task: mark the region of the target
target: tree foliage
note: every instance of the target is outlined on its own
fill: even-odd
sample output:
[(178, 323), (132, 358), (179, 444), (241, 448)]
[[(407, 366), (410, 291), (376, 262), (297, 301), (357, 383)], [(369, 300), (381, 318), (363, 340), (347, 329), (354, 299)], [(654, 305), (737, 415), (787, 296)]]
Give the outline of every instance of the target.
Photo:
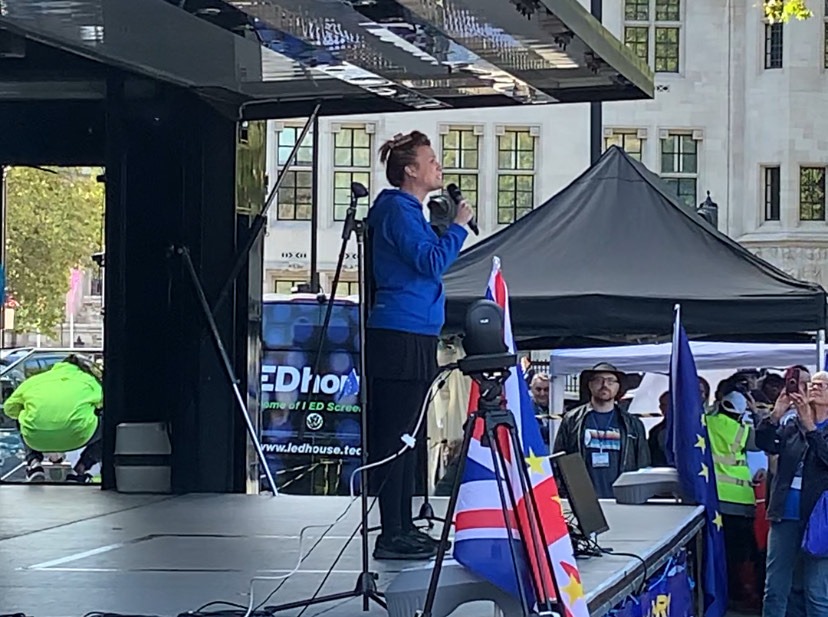
[(7, 171), (7, 265), (7, 290), (21, 306), (15, 311), (15, 329), (24, 332), (49, 332), (63, 322), (71, 268), (86, 268), (92, 264), (91, 255), (100, 250), (104, 201), (104, 187), (95, 178), (102, 171), (94, 168), (89, 174), (77, 169), (55, 168), (48, 170), (14, 166)]
[(805, 0), (764, 0), (764, 9), (766, 17), (770, 23), (787, 23), (792, 17), (801, 20), (811, 18), (813, 14), (806, 4)]

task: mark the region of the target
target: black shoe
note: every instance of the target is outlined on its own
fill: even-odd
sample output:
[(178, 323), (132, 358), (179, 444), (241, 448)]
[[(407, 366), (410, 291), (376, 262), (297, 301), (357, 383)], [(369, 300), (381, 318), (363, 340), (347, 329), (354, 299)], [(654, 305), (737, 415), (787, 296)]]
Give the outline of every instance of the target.
[(415, 560), (420, 561), (427, 560), (435, 556), (437, 552), (437, 545), (428, 545), (420, 541), (418, 541), (405, 534), (389, 537), (381, 534), (377, 539), (373, 555), (375, 559), (400, 560)]
[(26, 480), (30, 483), (40, 483), (45, 481), (45, 471), (40, 461), (33, 461), (26, 467)]
[[(432, 546), (436, 549), (440, 545), (440, 540), (431, 536), (426, 532), (416, 527), (412, 527), (405, 535), (415, 542), (428, 546)], [(446, 551), (450, 550), (452, 546), (452, 542), (448, 539), (445, 549)]]
[(92, 481), (92, 476), (87, 473), (79, 474), (73, 471), (67, 475), (65, 481), (69, 483), (87, 484)]

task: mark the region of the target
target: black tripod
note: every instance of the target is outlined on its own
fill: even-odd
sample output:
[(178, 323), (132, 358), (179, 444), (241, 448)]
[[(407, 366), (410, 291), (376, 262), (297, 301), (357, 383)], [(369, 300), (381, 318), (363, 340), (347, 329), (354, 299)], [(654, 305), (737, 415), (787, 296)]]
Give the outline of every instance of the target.
[[(529, 475), (523, 460), (523, 448), (518, 435), (513, 412), (504, 408), (502, 387), (509, 374), (508, 369), (470, 375), (480, 387), (478, 410), (470, 414), (465, 425), (458, 472), (454, 481), (445, 517), (450, 521), (454, 518), (461, 483), (473, 435), (479, 420), (483, 423), (482, 445), (490, 450), (523, 612), (525, 616), (557, 614), (563, 615), (560, 604), (560, 591), (548, 548), (548, 544)], [(423, 609), (417, 617), (431, 617), (451, 527), (444, 525)], [(537, 566), (536, 570), (547, 575), (532, 576), (532, 605), (521, 575), (520, 560), (528, 564), (533, 556)], [(521, 546), (516, 546), (512, 525), (508, 522), (515, 518)], [(524, 504), (521, 516), (517, 487), (523, 495)], [(511, 453), (515, 460), (509, 464), (507, 453)]]
[[(349, 591), (310, 598), (279, 605), (266, 607), (267, 613), (272, 613), (358, 597), (363, 598), (363, 611), (369, 611), (369, 600), (372, 600), (384, 609), (388, 608), (376, 586), (377, 573), (369, 571), (367, 470), (364, 468), (368, 465), (367, 422), (367, 385), (365, 351), (365, 336), (366, 332), (368, 297), (364, 271), (364, 263), (365, 251), (364, 247), (365, 227), (364, 221), (356, 220), (356, 205), (359, 198), (369, 195), (367, 189), (359, 183), (351, 183), (351, 199), (344, 224), (342, 238), (342, 250), (330, 297), (329, 312), (334, 298), (345, 247), (352, 233), (356, 235), (357, 245), (358, 285), (360, 299), (359, 306), (359, 335), (360, 339), (359, 370), (360, 379), (359, 390), (362, 441), (360, 483), (361, 517), (361, 538), (362, 566), (355, 588)], [(327, 312), (321, 335), (322, 340), (331, 316)]]

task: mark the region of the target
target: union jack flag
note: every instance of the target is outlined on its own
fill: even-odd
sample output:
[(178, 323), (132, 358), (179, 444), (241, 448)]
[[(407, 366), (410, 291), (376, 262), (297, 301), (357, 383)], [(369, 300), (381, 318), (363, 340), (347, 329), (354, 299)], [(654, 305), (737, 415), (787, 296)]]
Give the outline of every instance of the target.
[[(513, 512), (508, 502), (509, 521), (520, 562), (517, 566), (530, 607), (545, 600), (534, 597), (531, 582), (533, 577), (539, 589), (547, 589), (553, 601), (555, 593), (547, 560), (536, 558), (544, 552), (533, 547), (544, 542), (538, 533), (533, 539), (527, 517), (528, 504), (522, 492), (515, 463), (527, 465), (545, 539), (562, 597), (562, 609), (566, 617), (588, 617), (589, 613), (548, 454), (548, 446), (543, 441), (533, 409), (528, 388), (519, 363), (511, 373), (504, 386), (505, 403), (514, 414), (523, 451), (516, 458), (505, 435), (497, 435), (507, 461), (505, 470), (499, 470), (500, 477), (507, 473), (514, 487), (517, 503), (517, 512)], [(511, 553), (505, 520), (501, 505), (491, 450), (480, 443), (484, 430), (482, 419), (478, 419), (461, 483), (455, 519), (455, 539), (453, 555), (457, 562), (512, 595), (519, 596), (519, 586)], [(495, 257), (485, 297), (496, 302), (504, 310), (505, 342), (511, 354), (516, 352), (511, 326), (507, 285), (502, 275), (499, 258)], [(473, 382), (469, 405), (470, 413), (477, 409), (479, 390)], [(520, 541), (520, 528), (530, 545), (524, 548)]]

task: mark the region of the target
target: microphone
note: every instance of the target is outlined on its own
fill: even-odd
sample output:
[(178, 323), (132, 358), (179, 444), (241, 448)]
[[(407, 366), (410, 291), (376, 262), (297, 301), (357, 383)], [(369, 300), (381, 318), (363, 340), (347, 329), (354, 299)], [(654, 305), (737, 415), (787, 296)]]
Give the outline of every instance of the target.
[[(457, 185), (453, 183), (447, 185), (446, 189), (449, 195), (454, 202), (458, 205), (463, 201), (463, 197), (461, 192)], [(473, 217), (468, 224), (469, 228), (473, 231), (475, 235), (479, 235), (480, 232), (475, 219)]]

